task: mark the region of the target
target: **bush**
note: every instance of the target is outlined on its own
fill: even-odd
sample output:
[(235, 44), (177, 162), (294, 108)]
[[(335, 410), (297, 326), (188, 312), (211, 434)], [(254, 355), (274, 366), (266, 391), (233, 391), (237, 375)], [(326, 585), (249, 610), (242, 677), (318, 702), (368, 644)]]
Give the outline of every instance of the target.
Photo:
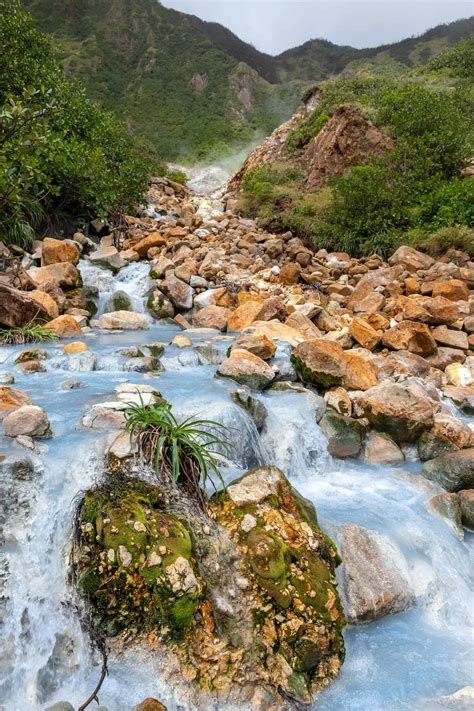
[(31, 16), (25, 12), (18, 0), (0, 0), (0, 148), (0, 233), (6, 242), (19, 241), (25, 244), (33, 237), (35, 227), (47, 213), (85, 219), (122, 210), (129, 210), (144, 196), (153, 159), (147, 146), (136, 144), (125, 128), (109, 113), (87, 99), (82, 84), (65, 79), (57, 48), (49, 37), (36, 31)]

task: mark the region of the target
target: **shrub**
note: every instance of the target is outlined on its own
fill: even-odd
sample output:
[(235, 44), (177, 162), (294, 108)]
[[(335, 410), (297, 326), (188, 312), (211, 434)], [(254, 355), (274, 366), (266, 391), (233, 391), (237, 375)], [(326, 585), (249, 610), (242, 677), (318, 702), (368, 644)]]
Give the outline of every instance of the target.
[(149, 149), (142, 144), (137, 146), (124, 127), (110, 114), (88, 100), (82, 84), (65, 79), (57, 48), (49, 37), (36, 31), (31, 16), (24, 11), (19, 0), (0, 0), (0, 159), (0, 231), (5, 241), (20, 240), (24, 244), (33, 237), (35, 227), (46, 213), (86, 219), (123, 209), (129, 210), (143, 197), (152, 163)]
[(144, 458), (156, 471), (174, 484), (179, 485), (204, 508), (207, 500), (206, 485), (209, 480), (217, 491), (213, 476), (217, 477), (218, 483), (225, 486), (218, 467), (218, 453), (214, 447), (227, 448), (226, 436), (219, 437), (209, 431), (210, 429), (225, 432), (226, 428), (218, 422), (190, 417), (178, 423), (167, 402), (145, 405), (142, 400), (140, 404), (130, 406), (125, 412), (127, 430), (133, 435), (137, 435), (140, 450)]

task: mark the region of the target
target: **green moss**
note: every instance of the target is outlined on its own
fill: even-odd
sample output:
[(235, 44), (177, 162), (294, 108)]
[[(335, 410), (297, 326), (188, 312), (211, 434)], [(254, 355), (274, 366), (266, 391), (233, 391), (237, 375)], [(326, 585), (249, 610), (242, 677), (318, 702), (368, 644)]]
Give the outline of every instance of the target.
[(294, 673), (288, 678), (288, 688), (296, 697), (300, 699), (306, 699), (308, 692), (308, 680), (306, 674)]
[(78, 588), (84, 596), (89, 597), (95, 594), (100, 586), (100, 579), (93, 568), (82, 574), (77, 583)]
[(246, 541), (249, 551), (248, 555), (250, 564), (254, 572), (262, 578), (276, 580), (281, 579), (285, 575), (286, 567), (285, 561), (286, 547), (282, 541), (257, 527), (252, 530), (248, 536)]
[(181, 628), (188, 627), (192, 621), (197, 607), (198, 601), (188, 596), (184, 596), (176, 601), (171, 610), (171, 614), (177, 627)]

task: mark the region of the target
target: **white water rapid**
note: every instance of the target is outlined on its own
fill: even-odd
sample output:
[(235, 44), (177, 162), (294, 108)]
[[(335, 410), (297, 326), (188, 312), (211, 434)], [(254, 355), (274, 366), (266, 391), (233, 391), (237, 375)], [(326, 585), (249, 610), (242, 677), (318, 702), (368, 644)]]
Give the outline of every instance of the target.
[[(57, 344), (47, 345), (46, 373), (23, 374), (13, 366), (21, 347), (1, 348), (0, 370), (15, 373), (15, 388), (26, 391), (35, 403), (48, 411), (54, 437), (42, 441), (42, 451), (34, 455), (6, 437), (0, 437), (1, 475), (0, 533), (2, 546), (0, 568), (0, 707), (7, 711), (39, 711), (59, 700), (68, 700), (77, 708), (90, 695), (100, 675), (100, 660), (91, 655), (88, 637), (81, 629), (68, 576), (73, 512), (79, 495), (100, 478), (105, 433), (81, 427), (81, 419), (93, 403), (112, 399), (113, 388), (120, 382), (153, 383), (181, 414), (198, 414), (222, 421), (233, 428), (232, 455), (224, 476), (229, 480), (248, 468), (264, 462), (279, 465), (302, 494), (315, 503), (321, 526), (328, 531), (342, 522), (354, 522), (384, 534), (394, 546), (409, 577), (416, 600), (413, 608), (368, 625), (345, 629), (347, 655), (339, 679), (321, 693), (314, 707), (318, 711), (401, 711), (444, 708), (434, 700), (472, 683), (472, 605), (468, 578), (472, 565), (472, 534), (459, 541), (442, 520), (427, 511), (424, 505), (433, 493), (414, 462), (397, 469), (331, 459), (316, 421), (312, 397), (300, 392), (273, 392), (259, 396), (269, 412), (266, 424), (260, 436), (251, 417), (232, 401), (229, 393), (237, 388), (235, 382), (215, 377), (216, 365), (207, 364), (200, 344), (207, 336), (192, 334), (193, 348), (180, 350), (167, 344), (162, 360), (165, 370), (155, 376), (133, 371), (133, 360), (119, 352), (127, 347), (159, 341), (168, 344), (179, 328), (156, 321), (147, 331), (92, 333), (83, 336), (93, 356), (83, 360), (63, 355)], [(188, 708), (169, 684), (165, 684), (154, 660), (140, 656), (135, 652), (109, 658), (109, 673), (100, 692), (100, 702), (111, 711), (127, 711), (148, 695), (159, 699), (172, 711)], [(105, 269), (79, 264), (86, 285), (100, 287), (99, 311), (108, 295), (124, 289), (140, 311), (149, 287), (146, 264), (129, 265), (115, 277)], [(61, 383), (74, 377), (84, 386), (62, 390)], [(224, 353), (230, 341), (213, 341), (213, 348)]]

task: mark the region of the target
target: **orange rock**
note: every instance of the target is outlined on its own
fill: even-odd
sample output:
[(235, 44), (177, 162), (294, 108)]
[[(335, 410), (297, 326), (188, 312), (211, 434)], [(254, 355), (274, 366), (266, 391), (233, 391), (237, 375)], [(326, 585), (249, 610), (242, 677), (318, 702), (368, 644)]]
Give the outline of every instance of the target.
[(240, 306), (234, 311), (230, 315), (227, 326), (228, 331), (236, 331), (241, 330), (251, 325), (256, 318), (261, 308), (261, 303), (256, 301), (248, 301)]
[(289, 285), (297, 284), (300, 280), (301, 274), (301, 268), (299, 264), (293, 263), (289, 263), (284, 265), (281, 269), (279, 276), (280, 283), (284, 284)]
[(299, 311), (295, 311), (289, 315), (285, 322), (286, 325), (300, 332), (305, 340), (322, 338), (322, 334), (315, 324), (305, 315)]
[(291, 355), (291, 361), (294, 365), (303, 382), (313, 383), (327, 387), (341, 384), (346, 371), (346, 364), (342, 347), (336, 342), (320, 339), (315, 339), (302, 342), (294, 348)]
[(465, 282), (458, 279), (451, 279), (447, 281), (437, 282), (433, 285), (432, 297), (441, 296), (451, 301), (466, 301), (469, 297), (469, 290)]
[(2, 419), (10, 412), (25, 405), (32, 405), (32, 400), (27, 394), (22, 391), (11, 388), (7, 386), (0, 386), (0, 419)]
[(257, 334), (243, 334), (237, 338), (231, 348), (231, 351), (237, 349), (242, 349), (254, 354), (263, 360), (269, 360), (274, 356), (276, 349), (276, 344), (264, 334)]
[(50, 264), (69, 262), (67, 263), (75, 264), (79, 261), (80, 253), (78, 247), (72, 242), (65, 240), (59, 240), (51, 238), (44, 238), (42, 245), (42, 266), (52, 265)]
[(156, 247), (164, 246), (167, 242), (166, 238), (158, 232), (153, 232), (148, 235), (135, 244), (133, 245), (133, 249), (141, 258), (146, 257), (149, 249)]
[(229, 317), (231, 313), (230, 309), (214, 305), (210, 305), (206, 306), (195, 313), (192, 320), (194, 327), (214, 328), (222, 331), (226, 330)]
[(401, 246), (396, 251), (389, 259), (388, 261), (391, 266), (401, 264), (409, 271), (412, 272), (419, 270), (427, 270), (434, 264), (435, 260), (431, 257), (408, 246)]
[(46, 311), (51, 319), (57, 318), (59, 314), (59, 309), (57, 304), (55, 300), (47, 293), (43, 291), (39, 290), (34, 290), (29, 292), (29, 296), (41, 305)]
[(381, 339), (382, 333), (376, 330), (364, 319), (360, 317), (355, 317), (349, 325), (349, 333), (363, 348), (367, 348), (369, 350), (373, 350), (379, 343)]
[(133, 711), (167, 711), (167, 708), (160, 702), (150, 697), (147, 698), (134, 708)]
[(432, 335), (436, 341), (444, 346), (465, 350), (469, 349), (469, 343), (467, 334), (463, 331), (456, 331), (448, 328), (444, 325), (441, 325), (432, 330)]
[(382, 340), (382, 344), (394, 350), (407, 350), (418, 355), (423, 356), (431, 355), (436, 349), (436, 343), (427, 326), (423, 323), (405, 320), (390, 329), (383, 334)]
[(261, 303), (263, 302), (263, 297), (259, 295), (248, 292), (239, 292), (236, 297), (238, 306), (242, 305), (249, 302), (249, 301), (253, 301)]
[(68, 262), (57, 263), (42, 267), (32, 267), (27, 272), (35, 284), (41, 289), (43, 285), (53, 282), (61, 287), (74, 288), (80, 284), (80, 278), (79, 273), (74, 265)]
[(265, 321), (269, 321), (274, 319), (283, 320), (286, 316), (287, 312), (284, 304), (280, 298), (276, 297), (270, 297), (264, 301), (254, 320)]
[(375, 365), (371, 360), (371, 356), (370, 352), (366, 351), (367, 356), (359, 350), (346, 350), (343, 355), (346, 366), (343, 382), (346, 388), (350, 390), (360, 390), (365, 391), (379, 383), (377, 369)]
[(79, 341), (75, 341), (69, 343), (64, 346), (64, 353), (70, 354), (87, 351), (88, 347), (86, 343)]
[(60, 337), (67, 337), (82, 334), (82, 330), (75, 319), (69, 315), (62, 315), (45, 324), (45, 328), (52, 330)]

